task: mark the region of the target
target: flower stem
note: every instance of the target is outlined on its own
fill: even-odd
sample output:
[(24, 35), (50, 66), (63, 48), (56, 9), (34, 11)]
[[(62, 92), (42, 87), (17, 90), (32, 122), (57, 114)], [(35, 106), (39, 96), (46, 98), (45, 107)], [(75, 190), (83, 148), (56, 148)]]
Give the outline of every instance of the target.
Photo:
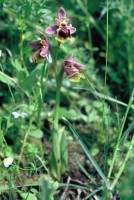
[(24, 55), (24, 46), (23, 48), (24, 44), (24, 35), (23, 30), (21, 30), (20, 41), (19, 45), (20, 49), (20, 54), (21, 64), (24, 69), (26, 74), (28, 75), (28, 71), (26, 65), (25, 66)]
[[(55, 68), (56, 87), (56, 102), (55, 106), (54, 121), (52, 132), (52, 142), (53, 146), (52, 157), (52, 169), (55, 177), (59, 180), (60, 180), (61, 176), (61, 149), (60, 144), (61, 140), (60, 136), (58, 120), (59, 119), (59, 115), (60, 99), (60, 91), (62, 82), (63, 74), (64, 71), (63, 66), (59, 72), (57, 65), (58, 50), (55, 56), (55, 60), (54, 64)], [(59, 50), (60, 44), (60, 43), (58, 43), (58, 48)]]
[(59, 73), (58, 71), (57, 62), (58, 54), (60, 46), (60, 42), (58, 42), (58, 47), (55, 57), (54, 64), (55, 68), (55, 72), (56, 86), (56, 103), (55, 108), (54, 121), (54, 125), (55, 123), (54, 127), (55, 125), (58, 129), (58, 115), (59, 111), (60, 97), (60, 91), (62, 80), (62, 76), (60, 80), (61, 73), (60, 75), (61, 71)]
[(39, 94), (38, 107), (37, 122), (39, 128), (40, 128), (41, 116), (41, 111), (43, 103), (44, 92), (42, 92), (46, 90), (43, 88), (43, 79), (46, 71), (46, 80), (48, 76), (47, 63), (43, 65), (41, 76), (40, 81), (40, 89)]
[[(63, 68), (62, 68), (56, 78), (57, 87), (56, 88), (56, 103), (55, 107), (54, 122), (52, 133), (53, 152), (52, 157), (52, 163), (54, 171), (54, 175), (55, 174), (57, 179), (60, 180), (61, 176), (61, 164), (62, 166), (61, 159), (61, 149), (60, 144), (61, 140), (59, 130), (59, 126), (58, 122), (59, 116), (60, 98), (60, 91), (62, 82), (63, 74), (64, 71)], [(54, 163), (56, 164), (53, 164)]]
[(56, 82), (57, 80), (58, 73), (57, 60), (59, 51), (60, 45), (62, 43), (58, 42), (58, 46), (55, 57), (54, 64), (55, 68), (55, 72)]
[(54, 122), (57, 127), (58, 125), (58, 119), (59, 111), (60, 97), (60, 91), (62, 82), (63, 72), (63, 68), (62, 68), (56, 78), (56, 85), (57, 83), (56, 90), (56, 104), (55, 109)]

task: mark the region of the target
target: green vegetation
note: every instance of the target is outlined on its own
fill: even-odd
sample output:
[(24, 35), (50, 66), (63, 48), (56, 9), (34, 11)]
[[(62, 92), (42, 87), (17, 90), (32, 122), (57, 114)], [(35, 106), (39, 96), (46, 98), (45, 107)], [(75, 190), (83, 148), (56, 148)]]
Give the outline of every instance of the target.
[[(0, 7), (0, 76), (0, 199), (5, 200), (62, 200), (111, 199), (134, 200), (134, 175), (133, 171), (134, 145), (134, 56), (134, 30), (133, 26), (134, 18), (134, 7), (133, 0), (96, 0), (92, 1), (84, 0), (53, 1), (47, 0), (0, 0)], [(49, 27), (56, 24), (53, 29)], [(51, 34), (54, 30), (56, 34)]]

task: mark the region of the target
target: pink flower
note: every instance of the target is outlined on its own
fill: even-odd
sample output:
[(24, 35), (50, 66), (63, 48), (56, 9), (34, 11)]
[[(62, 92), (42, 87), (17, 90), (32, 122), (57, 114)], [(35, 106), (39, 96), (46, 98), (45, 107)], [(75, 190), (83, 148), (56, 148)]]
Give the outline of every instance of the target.
[(44, 60), (48, 54), (49, 50), (49, 43), (47, 38), (41, 31), (37, 30), (36, 31), (42, 35), (43, 35), (44, 39), (43, 37), (43, 40), (34, 41), (29, 43), (30, 46), (36, 50), (37, 50), (33, 55), (33, 60), (36, 64), (37, 63)]
[(85, 78), (83, 73), (81, 72), (85, 70), (85, 66), (77, 62), (76, 61), (72, 55), (71, 57), (70, 57), (66, 60), (64, 62), (64, 71), (66, 75), (70, 80), (70, 81), (75, 82), (79, 82), (80, 78)]
[(71, 23), (69, 26), (68, 24), (69, 20), (70, 19), (66, 18), (66, 10), (65, 12), (64, 8), (60, 7), (58, 11), (58, 18), (55, 18), (56, 24), (54, 25), (52, 25), (46, 28), (45, 31), (48, 34), (52, 35), (56, 34), (56, 35), (55, 39), (59, 41), (64, 43), (67, 39), (73, 40), (71, 39), (73, 39), (71, 35), (76, 31), (76, 28), (72, 27)]

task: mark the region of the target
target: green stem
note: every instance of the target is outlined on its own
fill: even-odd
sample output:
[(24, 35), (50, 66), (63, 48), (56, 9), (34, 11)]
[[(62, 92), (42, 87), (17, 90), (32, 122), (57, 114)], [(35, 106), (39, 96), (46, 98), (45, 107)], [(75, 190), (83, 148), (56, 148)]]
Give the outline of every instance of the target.
[(56, 104), (55, 109), (54, 122), (57, 127), (58, 125), (58, 119), (59, 111), (60, 97), (60, 91), (62, 82), (63, 72), (63, 67), (57, 76), (56, 79), (57, 88), (56, 86)]
[(58, 42), (58, 47), (56, 53), (54, 62), (55, 72), (56, 86), (56, 98), (55, 113), (54, 120), (55, 124), (58, 124), (58, 114), (60, 99), (60, 89), (61, 85), (60, 87), (61, 84), (59, 80), (60, 76), (59, 75), (60, 71), (58, 74), (57, 60), (60, 46), (60, 42)]
[(46, 71), (46, 80), (48, 77), (47, 63), (43, 65), (42, 70), (40, 81), (40, 86), (39, 95), (38, 104), (38, 108), (37, 121), (38, 127), (40, 127), (41, 117), (41, 111), (43, 103), (44, 92), (42, 92), (46, 90), (43, 88), (43, 79)]
[(60, 44), (62, 43), (58, 42), (58, 47), (56, 53), (54, 62), (55, 72), (56, 81), (57, 81), (58, 73), (57, 60), (60, 47)]
[(2, 130), (1, 132), (2, 138), (4, 142), (6, 147), (8, 147), (8, 145), (6, 141)]
[(107, 1), (107, 10), (106, 23), (106, 57), (105, 70), (105, 76), (104, 89), (104, 95), (106, 95), (106, 91), (107, 93), (106, 88), (107, 74), (108, 66), (108, 28), (109, 30), (108, 21), (108, 16), (109, 18), (108, 13), (108, 0)]
[[(41, 163), (45, 170), (49, 176), (50, 177), (51, 177), (49, 171), (46, 166), (46, 163), (43, 161), (42, 160), (37, 154), (36, 156)], [(37, 171), (37, 168), (36, 169)]]
[(60, 45), (60, 43), (58, 43), (58, 48), (57, 52), (55, 56), (54, 67), (55, 65), (55, 70), (56, 86), (56, 102), (55, 106), (54, 121), (52, 133), (52, 142), (53, 146), (52, 159), (52, 165), (54, 174), (59, 181), (61, 177), (61, 153), (60, 142), (61, 142), (59, 130), (58, 123), (59, 115), (60, 99), (60, 91), (62, 82), (63, 74), (64, 71), (63, 66), (60, 71), (58, 70), (57, 63), (58, 52)]
[(134, 92), (134, 88), (131, 95), (128, 105), (128, 106), (125, 113), (121, 126), (119, 133), (117, 142), (114, 153), (113, 159), (108, 173), (108, 180), (111, 176), (111, 175), (115, 161), (118, 149), (118, 147), (120, 143), (120, 141), (124, 127), (127, 117), (129, 110), (133, 101)]
[(24, 43), (23, 45), (24, 41), (24, 34), (22, 30), (21, 29), (20, 41), (20, 45), (19, 43), (20, 49), (20, 51), (21, 63), (27, 75), (28, 75), (28, 73), (27, 69), (25, 65), (24, 58), (24, 48), (23, 47)]
[(26, 134), (25, 135), (23, 142), (23, 143), (20, 154), (18, 161), (18, 166), (20, 162), (21, 161), (24, 150), (28, 136), (30, 131), (31, 127), (32, 124), (31, 123)]
[(88, 33), (88, 37), (90, 48), (91, 59), (92, 57), (93, 59), (93, 47), (92, 40), (91, 29), (91, 25), (90, 27), (91, 23), (90, 20), (91, 22), (91, 16), (89, 12), (88, 13), (88, 9), (87, 0), (85, 0), (83, 6), (84, 7), (85, 5), (85, 9), (84, 9), (86, 16), (87, 20), (86, 18), (86, 25)]
[[(104, 86), (104, 93), (103, 108), (102, 118), (101, 129), (101, 133), (103, 136), (104, 132), (105, 116), (105, 101), (107, 94), (107, 86), (106, 88), (107, 83), (107, 79), (108, 63), (108, 28), (109, 30), (108, 22), (109, 18), (108, 11), (108, 0), (106, 2), (107, 13), (106, 18), (106, 52), (105, 57), (106, 55), (105, 66), (105, 71)], [(105, 156), (104, 160), (106, 161), (107, 157), (107, 154), (104, 154)], [(107, 135), (106, 137), (108, 138), (108, 133), (106, 130), (106, 135)], [(104, 170), (106, 165), (106, 163), (105, 161), (104, 164)], [(106, 146), (105, 147), (106, 149)]]
[(60, 97), (60, 91), (62, 79), (62, 76), (60, 80), (61, 70), (59, 73), (58, 71), (57, 62), (58, 54), (60, 46), (60, 42), (58, 42), (58, 48), (56, 53), (54, 62), (55, 72), (56, 86), (56, 102), (55, 109), (54, 120), (54, 124), (56, 125), (53, 125), (58, 127), (58, 115), (59, 111)]
[[(108, 0), (106, 2), (107, 13), (106, 18), (106, 53), (105, 54), (106, 58), (105, 63), (105, 70), (104, 85), (104, 97), (105, 97), (106, 97), (107, 91), (106, 84), (107, 80), (107, 76), (108, 64), (108, 27), (109, 29), (108, 24)], [(104, 98), (103, 105), (103, 110), (102, 125), (102, 132), (103, 134), (104, 126), (104, 116), (105, 118), (104, 113), (105, 99), (105, 98)]]
[[(64, 69), (62, 68), (56, 78), (57, 87), (56, 88), (56, 102), (55, 109), (54, 120), (54, 124), (52, 132), (52, 136), (53, 150), (52, 163), (54, 170), (54, 172), (56, 173), (56, 177), (60, 182), (61, 174), (61, 164), (62, 166), (61, 159), (61, 150), (60, 143), (61, 141), (59, 131), (58, 123), (59, 115), (60, 99), (60, 92), (62, 81)], [(56, 164), (53, 164), (54, 163)]]
[(112, 190), (113, 190), (119, 179), (122, 174), (122, 173), (124, 170), (127, 162), (130, 156), (130, 151), (131, 153), (134, 143), (134, 135), (133, 137), (130, 144), (127, 154), (124, 161), (121, 166), (117, 174), (116, 175), (114, 180), (110, 188)]
[[(93, 58), (93, 49), (92, 38), (91, 34), (90, 21), (87, 27), (88, 29), (88, 37), (90, 45), (90, 50), (91, 58)], [(88, 17), (89, 19), (89, 16)]]
[(104, 171), (105, 175), (107, 171), (107, 165), (108, 167), (107, 162), (109, 149), (110, 135), (111, 126), (110, 125), (110, 109), (107, 117), (106, 135), (106, 143), (104, 147)]

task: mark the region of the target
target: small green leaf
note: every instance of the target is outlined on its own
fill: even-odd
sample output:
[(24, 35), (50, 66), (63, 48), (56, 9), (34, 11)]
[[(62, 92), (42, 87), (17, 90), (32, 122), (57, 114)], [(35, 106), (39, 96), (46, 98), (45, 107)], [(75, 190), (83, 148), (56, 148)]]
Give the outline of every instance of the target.
[(78, 114), (77, 113), (74, 109), (70, 109), (62, 108), (62, 106), (59, 110), (59, 118), (60, 118), (64, 117), (68, 119), (74, 120), (78, 119)]
[(38, 193), (40, 193), (34, 188), (33, 187), (30, 191), (35, 194)]
[(23, 71), (23, 69), (21, 63), (20, 64), (19, 60), (15, 59), (15, 64), (14, 62), (16, 70), (19, 71)]
[(42, 138), (43, 137), (43, 133), (40, 129), (37, 129), (30, 131), (29, 135), (37, 138)]
[(8, 85), (15, 87), (15, 85), (12, 78), (11, 78), (7, 75), (2, 72), (0, 72), (0, 81)]
[(25, 76), (21, 82), (21, 87), (23, 87), (23, 89), (30, 91), (31, 91), (33, 86), (37, 79), (38, 78), (36, 77), (41, 75), (42, 67), (43, 67), (42, 63), (40, 64), (26, 77)]
[(19, 193), (22, 198), (22, 199), (27, 200), (25, 199), (30, 200), (37, 200), (36, 196), (34, 194), (30, 193), (19, 192)]
[(96, 156), (99, 152), (99, 149), (95, 143), (93, 146), (92, 144), (91, 151), (92, 156)]
[(56, 180), (56, 182), (51, 182), (43, 179), (42, 182), (41, 188), (42, 190), (41, 200), (54, 200), (53, 194), (55, 190), (57, 190), (59, 186), (59, 184)]

